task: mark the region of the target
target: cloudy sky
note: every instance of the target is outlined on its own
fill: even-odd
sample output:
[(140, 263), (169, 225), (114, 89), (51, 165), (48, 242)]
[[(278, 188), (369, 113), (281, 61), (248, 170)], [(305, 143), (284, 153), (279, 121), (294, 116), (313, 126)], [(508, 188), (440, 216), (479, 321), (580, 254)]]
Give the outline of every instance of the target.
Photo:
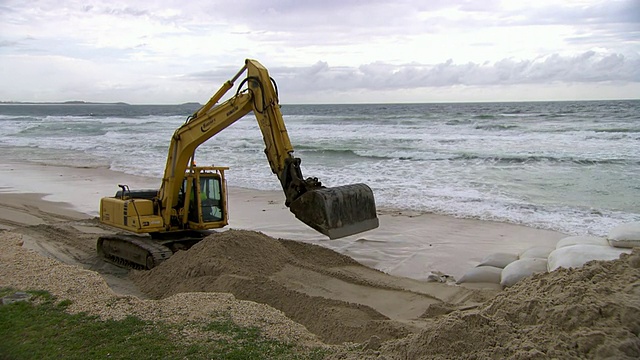
[(279, 85), (281, 103), (335, 103), (568, 100), (640, 98), (640, 0), (314, 0), (184, 0), (178, 1), (0, 0), (0, 101), (63, 101), (72, 100), (164, 104), (171, 104), (194, 101), (204, 103), (222, 83), (233, 76), (247, 58), (259, 59)]

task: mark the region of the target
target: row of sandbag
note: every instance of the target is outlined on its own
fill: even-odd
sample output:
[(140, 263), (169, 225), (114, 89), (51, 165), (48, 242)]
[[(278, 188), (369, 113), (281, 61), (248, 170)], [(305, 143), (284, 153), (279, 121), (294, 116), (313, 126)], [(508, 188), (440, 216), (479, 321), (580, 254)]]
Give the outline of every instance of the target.
[(550, 272), (560, 268), (578, 268), (590, 261), (597, 260), (615, 260), (623, 253), (630, 253), (633, 247), (640, 247), (640, 222), (618, 225), (608, 233), (607, 237), (585, 236), (571, 236), (561, 239), (554, 248), (550, 247), (534, 246), (519, 254), (499, 253), (488, 255), (475, 267), (466, 272), (457, 282), (458, 284), (465, 283), (491, 283), (500, 284), (504, 287), (512, 286), (520, 280), (535, 273)]

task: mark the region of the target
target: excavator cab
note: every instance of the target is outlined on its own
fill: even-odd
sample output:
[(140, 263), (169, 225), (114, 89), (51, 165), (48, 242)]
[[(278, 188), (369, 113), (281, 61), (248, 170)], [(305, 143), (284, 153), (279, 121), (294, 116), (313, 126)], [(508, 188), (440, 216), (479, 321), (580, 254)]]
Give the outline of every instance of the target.
[(190, 169), (187, 173), (184, 180), (183, 187), (184, 194), (189, 194), (186, 214), (190, 229), (210, 229), (222, 227), (228, 223), (226, 207), (226, 194), (224, 180), (224, 170), (228, 168), (216, 167), (200, 167)]
[(211, 177), (207, 176), (205, 177), (201, 176), (199, 180), (200, 190), (200, 216), (202, 216), (203, 222), (219, 221), (223, 220), (222, 195), (221, 181), (219, 177), (213, 176)]

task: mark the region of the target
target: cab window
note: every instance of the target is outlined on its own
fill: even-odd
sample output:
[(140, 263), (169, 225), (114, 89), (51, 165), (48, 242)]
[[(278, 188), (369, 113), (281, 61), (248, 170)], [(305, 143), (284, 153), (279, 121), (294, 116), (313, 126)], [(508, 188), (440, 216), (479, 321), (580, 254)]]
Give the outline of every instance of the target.
[(220, 179), (216, 177), (202, 177), (200, 180), (200, 209), (202, 216), (204, 222), (221, 221), (223, 217), (221, 185)]

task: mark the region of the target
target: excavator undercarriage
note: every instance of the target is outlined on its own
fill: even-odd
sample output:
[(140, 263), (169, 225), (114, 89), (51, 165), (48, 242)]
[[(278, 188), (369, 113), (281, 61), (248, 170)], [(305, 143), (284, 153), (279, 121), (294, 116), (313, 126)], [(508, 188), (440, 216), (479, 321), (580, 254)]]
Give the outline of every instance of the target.
[(148, 270), (158, 265), (169, 258), (178, 250), (187, 250), (211, 233), (207, 231), (199, 232), (195, 231), (176, 232), (169, 236), (164, 235), (160, 237), (150, 236), (142, 236), (122, 233), (118, 234), (100, 236), (97, 243), (97, 252), (100, 257), (107, 261), (119, 266), (124, 267), (141, 270)]

